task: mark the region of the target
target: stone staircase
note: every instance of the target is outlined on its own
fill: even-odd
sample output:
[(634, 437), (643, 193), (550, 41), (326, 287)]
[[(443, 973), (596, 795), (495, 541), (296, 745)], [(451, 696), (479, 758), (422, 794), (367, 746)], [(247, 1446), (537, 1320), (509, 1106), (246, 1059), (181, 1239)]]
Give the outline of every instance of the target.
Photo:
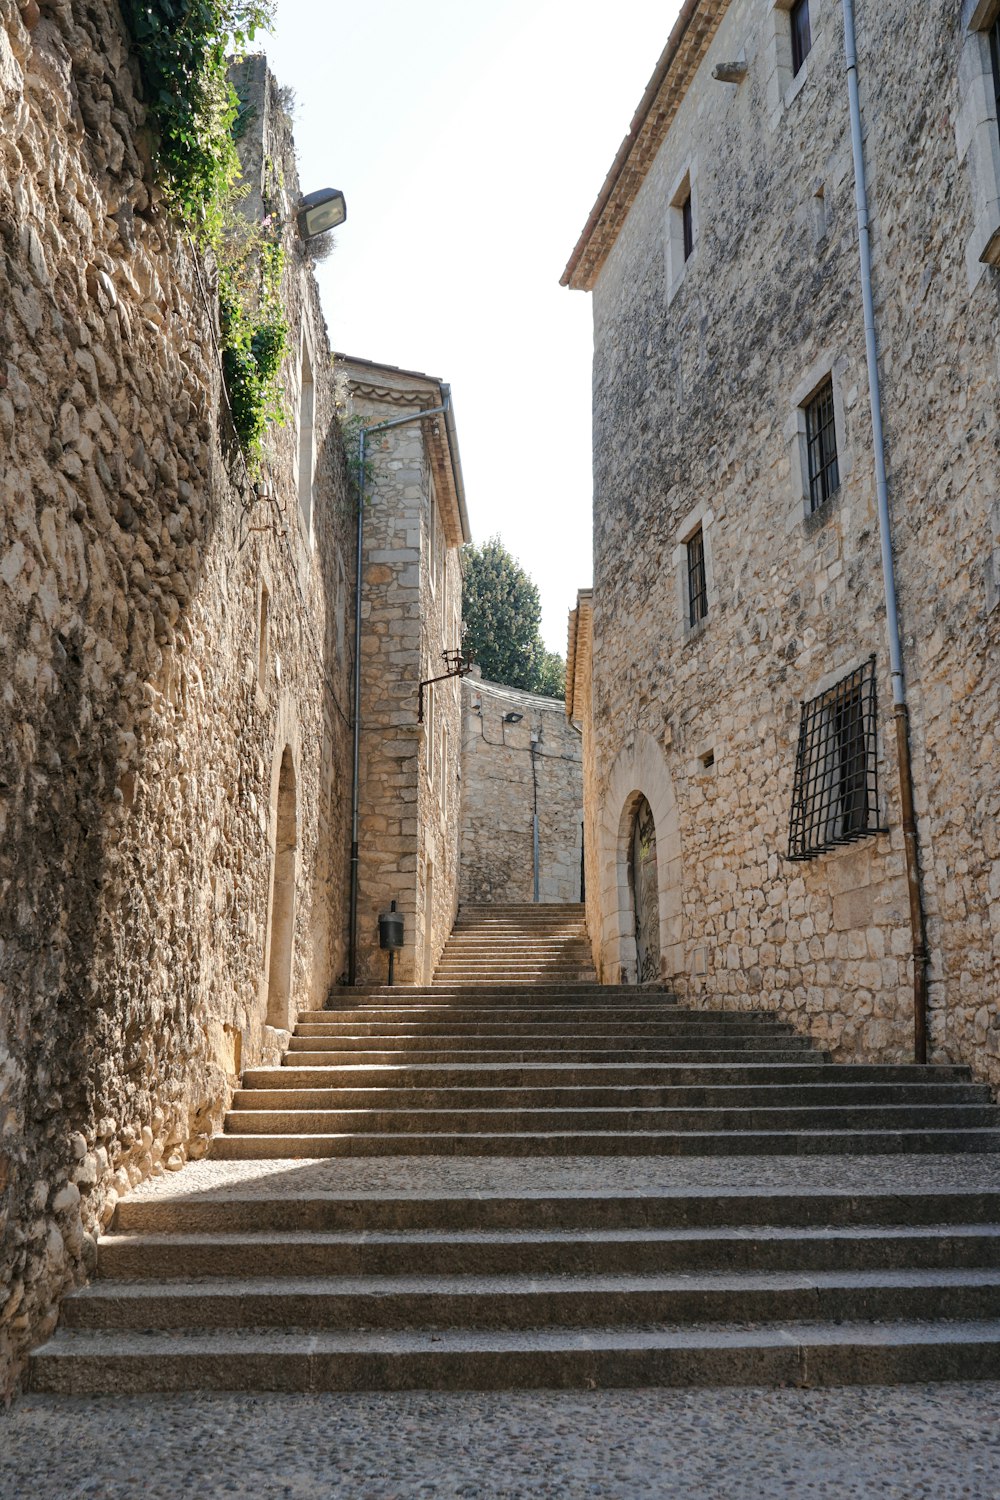
[(501, 906), (463, 905), (436, 969), (433, 984), (440, 986), (467, 986), (471, 985), (597, 983), (582, 904), (522, 904)]
[(343, 1008), (303, 1014), (282, 1067), (250, 1069), (209, 1159), (124, 1198), (100, 1247), (95, 1282), (65, 1300), (60, 1329), (31, 1359), (35, 1391), (464, 1389), (712, 1384), (838, 1384), (1000, 1376), (1000, 1154), (999, 1113), (962, 1067), (835, 1065), (773, 1016), (683, 1010), (658, 993), (574, 984), (527, 988), (482, 982), (465, 987), (394, 988), (349, 995)]

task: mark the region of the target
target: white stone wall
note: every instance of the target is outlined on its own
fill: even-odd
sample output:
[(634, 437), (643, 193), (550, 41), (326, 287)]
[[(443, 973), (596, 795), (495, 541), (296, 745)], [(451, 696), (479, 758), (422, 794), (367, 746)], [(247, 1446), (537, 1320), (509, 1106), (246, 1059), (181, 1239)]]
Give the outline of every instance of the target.
[[(95, 1236), (128, 1186), (204, 1153), (242, 1067), (274, 1054), (278, 1037), (267, 1024), (278, 770), (287, 748), (296, 780), (289, 983), (279, 1019), (291, 1023), (299, 1005), (322, 1003), (344, 960), (343, 891), (347, 859), (344, 786), (349, 661), (336, 642), (343, 558), (350, 545), (343, 456), (329, 387), (319, 382), (313, 527), (299, 524), (291, 425), (274, 433), (267, 467), (277, 504), (259, 502), (231, 442), (212, 337), (211, 273), (165, 219), (137, 145), (140, 118), (117, 7), (65, 3), (27, 29), (18, 6), (0, 0), (0, 847), (0, 1393), (10, 1387), (28, 1345), (53, 1327), (58, 1295), (94, 1264)], [(326, 334), (308, 269), (290, 238), (286, 293), (293, 345), (306, 322), (322, 365)], [(287, 193), (297, 192), (289, 131), (268, 84), (265, 155), (283, 167)], [(261, 584), (269, 591), (267, 651), (260, 652)]]
[[(577, 902), (581, 899), (582, 745), (580, 732), (566, 721), (564, 702), (471, 677), (463, 683), (462, 774), (462, 822), (460, 902), (497, 904), (534, 900), (533, 814), (537, 805), (539, 822), (539, 901), (547, 903)], [(521, 714), (519, 723), (504, 723), (506, 714)]]
[[(843, 1057), (904, 1058), (912, 1055), (912, 966), (880, 569), (840, 4), (812, 0), (814, 46), (801, 77), (791, 80), (782, 31), (788, 18), (767, 0), (734, 0), (598, 279), (594, 295), (595, 564), (591, 798), (598, 879), (590, 884), (590, 923), (605, 980), (628, 972), (629, 920), (621, 814), (633, 790), (658, 807), (663, 975), (682, 995), (708, 1006), (777, 1008)], [(997, 274), (970, 254), (995, 195), (1000, 146), (994, 107), (983, 89), (985, 39), (967, 31), (972, 5), (860, 2), (858, 23), (885, 419), (930, 949), (931, 1050), (1000, 1083), (1000, 885), (996, 876), (1000, 803), (998, 599)], [(876, 654), (881, 833), (801, 865), (785, 859), (800, 706)], [(800, 459), (801, 404), (826, 374), (833, 374), (842, 484), (814, 516), (806, 515)], [(706, 536), (709, 618), (690, 630), (683, 612), (685, 543), (699, 524)], [(670, 203), (685, 172), (695, 181), (695, 254), (672, 276)], [(746, 58), (746, 81), (721, 85), (710, 74), (719, 60)]]

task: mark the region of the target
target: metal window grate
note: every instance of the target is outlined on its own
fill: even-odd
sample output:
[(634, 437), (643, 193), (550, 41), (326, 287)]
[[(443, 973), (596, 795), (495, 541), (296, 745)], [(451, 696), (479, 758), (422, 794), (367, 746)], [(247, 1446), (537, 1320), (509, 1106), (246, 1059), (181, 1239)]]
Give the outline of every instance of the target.
[(790, 11), (790, 21), (793, 67), (793, 76), (798, 74), (811, 50), (812, 44), (809, 0), (796, 0)]
[(703, 530), (700, 527), (687, 543), (688, 609), (688, 624), (693, 627), (708, 616), (708, 603)]
[(790, 824), (788, 858), (799, 861), (811, 859), (830, 849), (879, 831), (878, 810), (875, 656), (827, 692), (802, 705)]
[(814, 512), (827, 501), (839, 486), (840, 480), (836, 440), (835, 411), (832, 378), (828, 378), (805, 407), (810, 510)]
[(692, 196), (689, 190), (681, 206), (683, 246), (683, 253), (685, 262), (693, 255), (694, 242)]

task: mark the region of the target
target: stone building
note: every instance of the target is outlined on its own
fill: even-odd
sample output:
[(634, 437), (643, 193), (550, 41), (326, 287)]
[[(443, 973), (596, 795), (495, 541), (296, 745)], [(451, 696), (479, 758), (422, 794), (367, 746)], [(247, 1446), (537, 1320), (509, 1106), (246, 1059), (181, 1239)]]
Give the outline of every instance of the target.
[(58, 1294), (83, 1275), (119, 1195), (141, 1179), (204, 1154), (243, 1065), (274, 1055), (299, 1006), (322, 1004), (345, 965), (351, 651), (353, 511), (334, 401), (327, 336), (305, 249), (293, 229), (298, 190), (289, 127), (272, 80), (251, 64), (244, 80), (256, 103), (257, 146), (249, 152), (249, 213), (266, 199), (284, 230), (289, 351), (283, 373), (288, 421), (271, 432), (262, 479), (252, 482), (234, 439), (221, 389), (212, 273), (163, 213), (140, 139), (141, 118), (118, 7), (70, 0), (58, 7), (0, 1), (0, 1230), (0, 1391), (7, 1389), (27, 1344), (52, 1327)]
[[(837, 0), (687, 0), (562, 280), (594, 295), (594, 598), (580, 601), (574, 629), (586, 624), (568, 680), (571, 705), (587, 706), (586, 795), (589, 924), (603, 979), (653, 974), (703, 1006), (776, 1008), (846, 1058), (912, 1058), (914, 965), (882, 578), (842, 7)], [(871, 219), (874, 300), (927, 940), (931, 1059), (963, 1061), (1000, 1084), (1000, 749), (996, 736), (1000, 688), (1000, 471), (997, 408), (1000, 212), (1000, 22), (996, 0), (857, 1), (860, 95)]]
[(575, 903), (582, 900), (582, 748), (580, 731), (568, 722), (561, 701), (483, 680), (474, 674), (463, 681), (463, 715), (461, 749), (461, 870), (459, 891), (461, 903)]
[(449, 387), (433, 377), (339, 354), (336, 363), (354, 424), (366, 426), (370, 500), (365, 509), (362, 617), (358, 937), (357, 978), (385, 981), (388, 957), (378, 949), (378, 916), (395, 899), (404, 919), (405, 946), (396, 961), (396, 978), (400, 983), (428, 982), (453, 923), (458, 901), (460, 700), (460, 679), (451, 676), (443, 653), (459, 651), (461, 640), (461, 546), (470, 539), (461, 464)]

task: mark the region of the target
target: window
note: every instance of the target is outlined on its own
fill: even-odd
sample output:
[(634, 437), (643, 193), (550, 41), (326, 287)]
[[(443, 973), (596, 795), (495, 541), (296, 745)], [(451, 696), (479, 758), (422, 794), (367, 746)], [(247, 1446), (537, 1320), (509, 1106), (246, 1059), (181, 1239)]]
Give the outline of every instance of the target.
[(699, 527), (686, 543), (687, 557), (688, 606), (688, 624), (692, 628), (706, 618), (708, 613), (708, 599), (703, 529)]
[(794, 861), (809, 860), (832, 848), (879, 831), (878, 816), (875, 656), (826, 692), (802, 705), (790, 824), (788, 858)]
[(432, 479), (429, 488), (428, 553), (428, 568), (430, 585), (432, 593), (436, 591), (438, 567), (438, 530), (436, 496)]
[(837, 449), (834, 398), (832, 377), (828, 377), (804, 407), (806, 435), (808, 490), (810, 511), (814, 512), (822, 506), (839, 487), (840, 479)]
[(689, 191), (681, 206), (681, 217), (683, 256), (685, 263), (693, 253), (694, 243), (693, 215), (691, 195)]
[(442, 727), (441, 742), (441, 769), (440, 790), (441, 812), (442, 819), (446, 822), (448, 815), (448, 799), (449, 779), (448, 775), (449, 761), (449, 727), (445, 723)]
[(795, 77), (801, 70), (812, 46), (809, 0), (796, 0), (789, 12), (790, 20), (792, 55), (792, 72)]
[(433, 786), (435, 778), (435, 684), (429, 682), (425, 690), (424, 711), (425, 735), (425, 761), (429, 783)]

